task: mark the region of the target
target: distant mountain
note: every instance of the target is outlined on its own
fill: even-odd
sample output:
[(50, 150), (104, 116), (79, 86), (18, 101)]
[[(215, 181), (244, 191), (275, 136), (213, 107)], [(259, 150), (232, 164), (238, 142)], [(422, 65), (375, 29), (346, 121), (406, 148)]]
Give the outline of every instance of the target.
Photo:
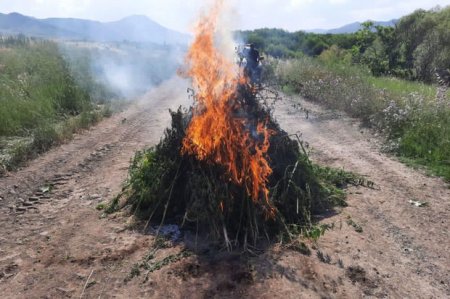
[(62, 31), (54, 37), (63, 38), (71, 38), (64, 33), (69, 32), (73, 32), (78, 39), (97, 40), (94, 36), (95, 34), (103, 36), (100, 40), (114, 40), (114, 34), (108, 34), (105, 29), (105, 24), (95, 21), (79, 19), (67, 18), (51, 18), (39, 20), (43, 25), (47, 25), (52, 26)]
[(3, 14), (0, 13), (0, 33), (7, 34), (23, 34), (31, 36), (44, 37), (54, 37), (59, 35), (63, 35), (67, 38), (74, 38), (78, 35), (73, 32), (62, 30), (50, 24), (45, 24), (40, 20), (30, 17), (25, 16), (17, 13)]
[(123, 19), (119, 21), (108, 23), (106, 25), (111, 31), (123, 36), (123, 39), (138, 41), (156, 41), (159, 43), (177, 43), (181, 42), (186, 43), (190, 39), (188, 35), (183, 34), (166, 28), (144, 16), (135, 15)]
[[(361, 29), (362, 27), (362, 23), (360, 22), (353, 22), (355, 23), (348, 24), (338, 28), (326, 30), (327, 29), (319, 29), (307, 30), (307, 32), (322, 34), (337, 34), (350, 33), (354, 33)], [(388, 26), (393, 27), (398, 21), (398, 19), (392, 19), (394, 20), (386, 21), (374, 21), (374, 25), (377, 26)]]
[(135, 42), (151, 42), (161, 44), (187, 43), (190, 38), (189, 36), (164, 27), (145, 16), (131, 16), (118, 21), (105, 23), (101, 22), (81, 19), (65, 18), (58, 18), (38, 19), (22, 15), (17, 13), (5, 14), (0, 14), (0, 34), (23, 34), (29, 36), (75, 40), (82, 40), (106, 42), (122, 41), (125, 40)]

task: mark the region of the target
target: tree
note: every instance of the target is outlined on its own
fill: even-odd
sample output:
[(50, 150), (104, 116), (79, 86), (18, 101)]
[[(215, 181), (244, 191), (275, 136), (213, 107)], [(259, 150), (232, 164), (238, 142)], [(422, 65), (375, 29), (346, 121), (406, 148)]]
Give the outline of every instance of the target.
[(361, 24), (362, 28), (360, 29), (354, 34), (355, 40), (354, 44), (352, 46), (351, 50), (354, 62), (359, 63), (363, 62), (363, 55), (373, 42), (376, 36), (373, 31), (373, 27), (374, 23), (371, 21), (367, 21)]

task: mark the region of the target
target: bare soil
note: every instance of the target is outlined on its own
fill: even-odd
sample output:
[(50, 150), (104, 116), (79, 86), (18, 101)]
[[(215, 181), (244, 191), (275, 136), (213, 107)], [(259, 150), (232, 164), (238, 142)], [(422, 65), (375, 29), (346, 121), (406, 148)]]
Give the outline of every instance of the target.
[[(407, 167), (380, 151), (379, 141), (369, 131), (361, 129), (357, 121), (298, 99), (281, 101), (276, 106), (275, 115), (282, 127), (290, 133), (300, 132), (310, 146), (312, 159), (319, 163), (359, 173), (375, 182), (375, 188), (353, 187), (349, 189), (348, 206), (333, 215), (325, 215), (320, 222), (336, 224), (316, 244), (308, 243), (312, 252), (309, 256), (277, 244), (255, 257), (246, 260), (238, 254), (216, 253), (182, 256), (183, 244), (177, 244), (156, 251), (152, 260), (162, 267), (150, 273), (136, 267), (153, 249), (154, 237), (132, 227), (135, 219), (122, 212), (104, 217), (97, 204), (110, 201), (120, 190), (135, 151), (157, 143), (170, 122), (169, 108), (175, 109), (181, 104), (188, 105), (185, 83), (175, 79), (155, 89), (125, 111), (116, 115), (78, 136), (70, 143), (54, 149), (30, 163), (27, 167), (0, 179), (0, 298), (280, 298), (450, 298), (450, 189), (443, 181)], [(423, 207), (415, 207), (409, 200), (428, 203)], [(311, 111), (307, 117), (295, 102)], [(361, 227), (363, 232), (356, 232), (355, 226)]]

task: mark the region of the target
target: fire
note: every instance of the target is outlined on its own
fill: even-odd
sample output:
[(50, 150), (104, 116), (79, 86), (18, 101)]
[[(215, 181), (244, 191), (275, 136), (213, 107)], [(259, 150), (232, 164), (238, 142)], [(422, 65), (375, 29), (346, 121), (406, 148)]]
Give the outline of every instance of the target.
[[(192, 78), (196, 93), (192, 118), (186, 132), (186, 136), (183, 142), (182, 154), (194, 155), (197, 159), (221, 165), (225, 168), (228, 178), (234, 183), (245, 187), (248, 194), (254, 202), (262, 203), (268, 217), (273, 218), (275, 214), (275, 210), (269, 200), (268, 179), (272, 172), (266, 155), (270, 146), (269, 139), (272, 133), (263, 122), (256, 123), (256, 129), (252, 130), (252, 122), (245, 115), (242, 103), (239, 99), (238, 86), (247, 84), (242, 71), (234, 62), (226, 57), (215, 45), (216, 30), (218, 25), (218, 19), (224, 2), (219, 0), (215, 4), (208, 15), (201, 17), (195, 28), (195, 39), (186, 57), (188, 67), (187, 75)], [(220, 207), (223, 211), (223, 202)]]

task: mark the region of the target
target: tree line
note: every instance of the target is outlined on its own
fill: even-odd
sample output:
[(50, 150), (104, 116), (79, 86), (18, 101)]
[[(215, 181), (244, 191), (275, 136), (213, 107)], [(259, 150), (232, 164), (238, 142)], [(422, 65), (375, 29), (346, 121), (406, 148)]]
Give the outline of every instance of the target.
[(436, 82), (435, 72), (449, 71), (450, 67), (450, 6), (443, 8), (437, 7), (428, 11), (421, 9), (401, 18), (394, 27), (375, 26), (373, 22), (369, 21), (363, 23), (360, 30), (355, 33), (347, 34), (323, 34), (307, 33), (302, 31), (290, 32), (280, 29), (259, 29), (251, 31), (240, 31), (235, 33), (248, 43), (252, 43), (264, 53), (277, 58), (296, 58), (306, 55), (311, 56), (328, 55), (334, 59), (367, 66), (374, 76), (390, 75), (410, 80), (416, 80), (428, 83)]

